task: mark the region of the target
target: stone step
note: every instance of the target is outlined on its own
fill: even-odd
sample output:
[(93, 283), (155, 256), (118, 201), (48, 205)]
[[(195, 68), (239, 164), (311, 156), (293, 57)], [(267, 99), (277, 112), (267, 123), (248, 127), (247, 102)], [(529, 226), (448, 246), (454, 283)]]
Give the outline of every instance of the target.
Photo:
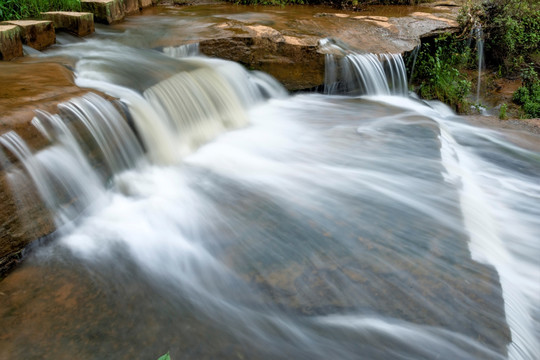
[(122, 0), (124, 5), (124, 10), (126, 15), (134, 14), (139, 12), (140, 10), (139, 4), (139, 0)]
[(139, 8), (142, 9), (149, 7), (153, 5), (153, 1), (151, 0), (138, 0), (139, 4)]
[(125, 14), (123, 0), (81, 0), (82, 10), (93, 13), (95, 21), (100, 23), (109, 24), (120, 22), (124, 20)]
[(19, 26), (21, 30), (21, 36), (23, 44), (27, 45), (37, 50), (42, 50), (55, 43), (55, 30), (52, 21), (44, 20), (13, 20), (2, 23)]
[(14, 58), (19, 57), (23, 55), (22, 43), (21, 34), (21, 30), (17, 25), (3, 24), (5, 25), (0, 24), (0, 60), (8, 61)]
[(56, 30), (61, 30), (69, 32), (77, 36), (82, 37), (90, 34), (94, 32), (94, 15), (89, 12), (71, 12), (57, 11), (55, 12), (47, 12), (41, 13), (42, 19), (52, 21)]

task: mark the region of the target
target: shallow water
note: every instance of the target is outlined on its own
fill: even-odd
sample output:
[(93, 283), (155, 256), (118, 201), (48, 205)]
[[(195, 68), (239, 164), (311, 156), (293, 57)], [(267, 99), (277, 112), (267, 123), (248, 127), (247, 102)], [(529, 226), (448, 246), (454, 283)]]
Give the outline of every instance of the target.
[[(106, 145), (100, 145), (106, 165), (87, 176), (57, 175), (69, 189), (85, 195), (68, 204), (59, 199), (50, 202), (61, 228), (46, 245), (38, 248), (16, 271), (0, 283), (0, 358), (49, 359), (155, 359), (169, 350), (173, 359), (330, 359), (533, 359), (539, 347), (540, 231), (540, 153), (516, 145), (509, 133), (472, 127), (439, 103), (427, 103), (402, 96), (348, 96), (312, 94), (287, 95), (261, 74), (248, 73), (232, 63), (201, 58), (175, 59), (156, 50), (124, 43), (129, 34), (118, 29), (81, 43), (66, 43), (44, 55), (72, 59), (78, 84), (94, 87), (124, 100), (146, 155), (135, 149), (126, 152), (126, 163), (107, 159)], [(97, 155), (86, 157), (70, 150), (80, 148), (68, 135), (78, 133), (73, 126), (63, 132), (62, 122), (42, 116), (42, 128), (55, 139), (55, 146), (36, 155), (35, 163), (55, 169), (59, 158), (72, 169), (88, 169)], [(190, 92), (180, 91), (171, 102), (160, 100), (181, 88), (176, 81), (192, 84), (201, 94), (181, 108), (176, 107)], [(93, 137), (123, 149), (130, 146), (100, 135), (97, 127)], [(217, 110), (218, 116), (199, 104), (202, 95)], [(142, 38), (152, 38), (155, 29), (148, 29)], [(208, 81), (221, 85), (211, 90)], [(117, 118), (113, 110), (106, 119)]]

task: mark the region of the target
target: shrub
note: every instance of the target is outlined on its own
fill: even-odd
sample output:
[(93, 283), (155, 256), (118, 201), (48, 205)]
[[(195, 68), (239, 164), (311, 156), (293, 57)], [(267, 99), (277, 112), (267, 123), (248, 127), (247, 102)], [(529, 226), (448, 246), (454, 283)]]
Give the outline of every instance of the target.
[(477, 18), (483, 26), (486, 37), (486, 58), (490, 59), (496, 65), (503, 65), (504, 69), (507, 73), (518, 71), (526, 64), (530, 62), (535, 53), (538, 53), (540, 46), (540, 2), (537, 0), (496, 0), (484, 2), (482, 12), (477, 14)]
[(517, 89), (514, 93), (512, 98), (514, 102), (522, 106), (525, 116), (531, 118), (540, 117), (540, 83), (537, 72), (532, 67), (528, 67), (522, 74), (523, 86)]
[(469, 62), (470, 54), (463, 41), (457, 40), (452, 36), (448, 34), (439, 37), (432, 43), (423, 44), (421, 50), (418, 55), (417, 64), (414, 72), (411, 76), (420, 81), (417, 91), (420, 96), (427, 99), (437, 99), (453, 107), (458, 111), (462, 111), (467, 108), (468, 103), (466, 99), (471, 89), (471, 84), (459, 70)]

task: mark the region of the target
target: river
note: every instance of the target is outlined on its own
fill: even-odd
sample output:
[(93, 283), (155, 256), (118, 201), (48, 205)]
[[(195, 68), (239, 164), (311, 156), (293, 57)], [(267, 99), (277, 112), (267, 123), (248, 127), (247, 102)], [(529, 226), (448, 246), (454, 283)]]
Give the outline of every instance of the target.
[(53, 144), (35, 154), (12, 132), (0, 137), (3, 150), (18, 156), (26, 171), (12, 173), (14, 193), (20, 176), (32, 179), (60, 229), (0, 284), (0, 359), (156, 359), (169, 350), (173, 359), (532, 359), (539, 355), (540, 330), (540, 153), (522, 144), (510, 132), (472, 126), (441, 103), (421, 101), (407, 92), (401, 57), (350, 54), (350, 68), (344, 76), (387, 74), (373, 80), (375, 90), (344, 78), (341, 84), (328, 84), (326, 93), (289, 93), (265, 73), (244, 70), (239, 64), (200, 56), (195, 45), (176, 47), (151, 45), (170, 34), (159, 30), (184, 21), (169, 14), (136, 17), (136, 27), (98, 28), (97, 35), (83, 42), (64, 36), (58, 45), (35, 59), (70, 59), (78, 86), (94, 88), (121, 100), (119, 107), (97, 95), (87, 95), (62, 104), (59, 116), (39, 111), (33, 123)]

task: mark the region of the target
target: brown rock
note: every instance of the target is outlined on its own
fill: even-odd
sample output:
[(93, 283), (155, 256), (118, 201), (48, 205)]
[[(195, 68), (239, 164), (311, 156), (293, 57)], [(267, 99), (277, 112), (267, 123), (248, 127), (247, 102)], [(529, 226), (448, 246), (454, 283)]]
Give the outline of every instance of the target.
[(108, 24), (116, 23), (124, 20), (125, 14), (123, 0), (81, 0), (81, 5), (83, 10), (94, 14), (94, 18), (96, 22)]
[(69, 32), (77, 36), (82, 37), (90, 34), (94, 32), (94, 17), (92, 13), (86, 12), (46, 12), (41, 14), (42, 18), (53, 22), (56, 30), (61, 30)]
[(15, 25), (0, 25), (0, 60), (8, 61), (14, 58), (19, 57), (23, 55), (21, 35), (21, 31), (19, 27)]
[(121, 0), (123, 1), (124, 11), (127, 14), (131, 14), (138, 13), (140, 9), (139, 6), (139, 0)]
[[(65, 67), (56, 63), (0, 63), (0, 123), (0, 135), (12, 131), (16, 132), (28, 145), (32, 150), (38, 150), (50, 144), (31, 123), (35, 108), (55, 113), (58, 104), (77, 96), (81, 96), (89, 91), (76, 86), (73, 81), (73, 74)], [(33, 183), (25, 176), (18, 176), (12, 184), (8, 180), (7, 173), (20, 167), (14, 156), (2, 146), (0, 147), (0, 277), (5, 270), (18, 262), (22, 250), (33, 241), (51, 233), (54, 229), (54, 223), (51, 216), (37, 194)], [(16, 185), (18, 197), (14, 195), (10, 185)], [(5, 158), (2, 162), (2, 153)]]
[(55, 30), (52, 21), (26, 20), (17, 20), (15, 21), (8, 21), (4, 23), (20, 26), (21, 31), (21, 35), (23, 43), (37, 50), (42, 50), (55, 43)]
[(152, 6), (153, 4), (152, 0), (138, 0), (140, 10), (141, 9), (142, 9)]

